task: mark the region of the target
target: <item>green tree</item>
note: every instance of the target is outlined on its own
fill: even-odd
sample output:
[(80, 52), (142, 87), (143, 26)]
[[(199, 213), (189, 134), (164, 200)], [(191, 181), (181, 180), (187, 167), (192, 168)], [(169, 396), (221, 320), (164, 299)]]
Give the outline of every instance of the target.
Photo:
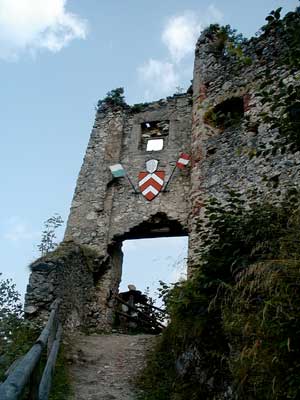
[(105, 98), (98, 101), (96, 109), (99, 111), (104, 109), (110, 106), (117, 106), (117, 107), (125, 105), (124, 89), (123, 87), (119, 87), (110, 91), (107, 93)]
[(20, 295), (16, 289), (16, 285), (9, 279), (2, 279), (2, 275), (0, 272), (0, 381), (4, 379), (5, 372), (14, 361), (26, 353), (33, 343), (37, 335), (37, 331), (33, 324), (24, 319), (23, 308), (20, 299)]
[(58, 245), (56, 241), (56, 231), (64, 222), (59, 214), (54, 214), (54, 215), (44, 222), (44, 230), (43, 230), (40, 244), (37, 246), (39, 251), (40, 251), (42, 256), (55, 249)]

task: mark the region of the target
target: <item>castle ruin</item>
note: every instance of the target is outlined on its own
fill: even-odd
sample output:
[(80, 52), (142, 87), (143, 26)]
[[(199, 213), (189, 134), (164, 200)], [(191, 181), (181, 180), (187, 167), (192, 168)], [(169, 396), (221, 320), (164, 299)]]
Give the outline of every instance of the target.
[[(243, 55), (230, 53), (220, 39), (217, 28), (211, 27), (202, 33), (196, 45), (192, 87), (187, 93), (175, 95), (159, 101), (137, 106), (130, 106), (126, 104), (106, 104), (98, 109), (89, 143), (77, 183), (63, 243), (55, 254), (44, 257), (33, 264), (26, 296), (26, 312), (33, 317), (47, 312), (50, 304), (57, 297), (63, 298), (64, 323), (72, 329), (78, 327), (89, 327), (101, 330), (109, 330), (112, 322), (112, 309), (109, 303), (109, 292), (118, 290), (122, 271), (122, 242), (127, 239), (187, 235), (189, 239), (189, 276), (197, 264), (201, 242), (197, 233), (197, 229), (205, 202), (211, 195), (224, 202), (229, 190), (237, 191), (246, 198), (251, 193), (264, 198), (271, 198), (277, 187), (283, 188), (283, 192), (299, 181), (299, 151), (261, 155), (260, 147), (268, 147), (279, 133), (260, 118), (261, 113), (269, 111), (259, 95), (259, 85), (268, 78), (273, 84), (276, 92), (276, 81), (282, 79), (292, 83), (299, 78), (299, 71), (291, 72), (280, 60), (285, 48), (284, 37), (278, 36), (276, 32), (266, 33), (243, 44)], [(159, 160), (158, 169), (165, 172), (165, 183), (171, 175), (180, 153), (188, 153), (191, 157), (190, 165), (181, 170), (176, 170), (167, 189), (160, 191), (152, 201), (148, 201), (139, 191), (135, 192), (126, 178), (113, 178), (109, 166), (120, 163), (125, 168), (135, 187), (138, 188), (138, 174), (145, 170), (147, 161), (154, 159)], [(162, 150), (149, 151), (148, 143), (154, 140), (162, 140)]]

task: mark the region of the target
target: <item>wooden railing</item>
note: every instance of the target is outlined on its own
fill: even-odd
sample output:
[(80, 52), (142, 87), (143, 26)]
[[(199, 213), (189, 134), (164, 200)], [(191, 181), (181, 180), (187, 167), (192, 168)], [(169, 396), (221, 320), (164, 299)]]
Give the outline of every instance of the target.
[[(129, 311), (127, 312), (123, 312), (117, 309), (114, 311), (119, 315), (124, 318), (136, 322), (139, 327), (143, 328), (147, 331), (154, 333), (159, 333), (167, 327), (159, 320), (157, 315), (155, 316), (148, 312), (150, 309), (158, 311), (161, 315), (166, 316), (166, 311), (159, 308), (151, 304), (147, 304), (146, 306), (135, 304), (132, 303), (131, 300), (127, 301), (123, 300), (119, 295), (115, 295), (114, 298), (116, 302), (124, 305), (128, 307)], [(130, 314), (132, 310), (134, 312), (134, 316)]]
[[(59, 321), (58, 316), (59, 306), (61, 301), (56, 299), (51, 307), (51, 312), (47, 323), (36, 342), (26, 354), (12, 366), (7, 378), (0, 386), (0, 400), (21, 400), (26, 387), (29, 395), (25, 397), (29, 400), (47, 400), (50, 392), (53, 374), (62, 334), (62, 326)], [(47, 349), (47, 359), (45, 367), (43, 371), (41, 379), (39, 379), (38, 367), (44, 349)]]

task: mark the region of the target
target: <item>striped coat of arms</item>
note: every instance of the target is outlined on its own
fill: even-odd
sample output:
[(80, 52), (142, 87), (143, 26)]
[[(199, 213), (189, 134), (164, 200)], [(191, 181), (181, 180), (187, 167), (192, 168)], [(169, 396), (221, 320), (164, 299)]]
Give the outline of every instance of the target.
[(158, 171), (156, 170), (158, 162), (157, 160), (149, 160), (146, 164), (147, 171), (140, 172), (138, 176), (139, 188), (143, 196), (149, 201), (153, 200), (159, 193), (163, 187), (164, 183), (165, 173), (164, 171)]

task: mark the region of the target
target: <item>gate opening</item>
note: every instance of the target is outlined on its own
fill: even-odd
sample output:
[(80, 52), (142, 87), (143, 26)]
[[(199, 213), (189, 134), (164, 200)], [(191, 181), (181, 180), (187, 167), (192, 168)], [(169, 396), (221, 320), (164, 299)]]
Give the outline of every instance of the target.
[(158, 295), (158, 289), (161, 281), (167, 284), (175, 283), (186, 278), (187, 272), (187, 262), (188, 240), (188, 236), (182, 236), (178, 237), (165, 237), (145, 239), (129, 240), (124, 240), (122, 248), (123, 254), (122, 277), (118, 292), (126, 292), (128, 289), (128, 285), (133, 285), (143, 293), (145, 293), (153, 299), (158, 307), (162, 307), (162, 302)]

